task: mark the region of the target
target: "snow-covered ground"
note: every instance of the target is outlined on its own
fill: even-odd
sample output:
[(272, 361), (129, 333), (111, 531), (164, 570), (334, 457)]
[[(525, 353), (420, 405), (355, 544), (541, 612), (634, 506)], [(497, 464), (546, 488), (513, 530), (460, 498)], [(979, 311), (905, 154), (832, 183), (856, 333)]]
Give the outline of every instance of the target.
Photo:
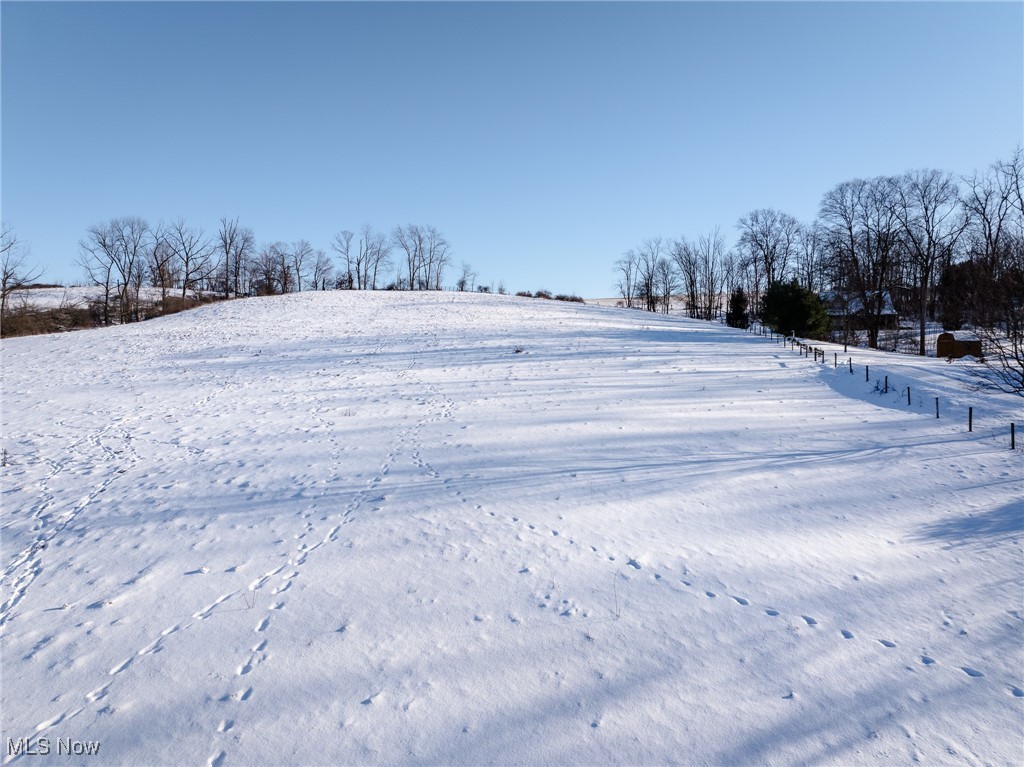
[[(962, 381), (964, 364), (851, 350), (855, 367), (816, 362), (765, 338), (711, 324), (618, 309), (474, 294), (327, 292), (229, 302), (131, 326), (3, 341), (2, 733), (5, 762), (24, 764), (851, 764), (1019, 764), (1024, 754), (1024, 559), (1024, 459), (1009, 449), (1008, 422), (1023, 422), (1021, 397), (971, 391)], [(99, 743), (97, 756), (59, 755), (60, 746)], [(873, 383), (888, 373), (893, 392), (878, 394)], [(975, 432), (965, 430), (969, 405), (975, 406)], [(26, 757), (46, 743), (50, 756)]]
[[(10, 300), (12, 307), (18, 308), (25, 306), (42, 310), (58, 309), (64, 307), (83, 308), (93, 301), (102, 301), (104, 288), (97, 286), (67, 286), (61, 287), (32, 288), (12, 292)], [(152, 287), (142, 287), (140, 291), (140, 298), (143, 302), (156, 303), (162, 299), (161, 289)], [(181, 297), (180, 287), (169, 291), (169, 295)], [(190, 290), (189, 295), (194, 296), (195, 292)]]

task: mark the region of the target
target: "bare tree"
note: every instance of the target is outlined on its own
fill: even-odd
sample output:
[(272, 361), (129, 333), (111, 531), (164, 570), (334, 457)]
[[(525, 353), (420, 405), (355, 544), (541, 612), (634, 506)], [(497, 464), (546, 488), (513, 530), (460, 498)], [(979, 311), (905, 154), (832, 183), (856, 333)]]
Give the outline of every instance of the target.
[(429, 225), (425, 228), (426, 234), (426, 267), (425, 282), (428, 288), (438, 290), (442, 288), (443, 274), (450, 262), (451, 257), (449, 241), (434, 227)]
[(460, 276), (456, 282), (457, 289), (461, 292), (474, 289), (474, 284), (478, 275), (472, 268), (470, 264), (463, 262), (461, 266), (461, 272)]
[(893, 180), (891, 198), (894, 214), (902, 230), (908, 262), (916, 276), (919, 304), (919, 355), (926, 356), (926, 325), (930, 314), (934, 318), (933, 286), (937, 279), (937, 271), (942, 265), (951, 263), (958, 240), (967, 228), (969, 220), (960, 201), (959, 190), (952, 174), (935, 170), (922, 170), (907, 173)]
[(819, 294), (826, 286), (826, 277), (827, 273), (825, 239), (820, 223), (816, 221), (809, 225), (801, 227), (797, 242), (795, 272), (800, 284), (809, 291)]
[(617, 286), (619, 293), (624, 300), (627, 308), (632, 308), (636, 289), (635, 285), (637, 268), (638, 256), (635, 250), (629, 248), (615, 264), (615, 268), (619, 275)]
[(701, 289), (697, 255), (696, 249), (684, 236), (672, 242), (670, 249), (670, 254), (682, 281), (682, 285), (685, 295), (685, 304), (689, 318), (698, 318), (699, 310)]
[[(283, 248), (282, 242), (262, 246), (254, 260), (253, 269), (253, 287), (252, 292), (258, 295), (273, 295), (282, 291), (280, 282), (282, 261), (285, 268), (288, 268), (287, 258), (282, 258), (281, 252)], [(286, 274), (286, 280), (290, 279)]]
[(644, 309), (651, 311), (657, 311), (658, 305), (657, 277), (658, 271), (658, 263), (666, 251), (664, 242), (662, 238), (657, 238), (646, 239), (636, 251), (636, 279), (635, 284), (638, 298), (643, 302)]
[(795, 218), (787, 214), (770, 208), (754, 210), (740, 218), (737, 227), (740, 232), (739, 245), (762, 265), (769, 289), (777, 281), (785, 279), (789, 264), (795, 255), (797, 240), (800, 230), (800, 224)]
[(702, 307), (704, 320), (712, 321), (720, 316), (723, 306), (723, 294), (727, 286), (726, 277), (730, 260), (726, 251), (724, 238), (717, 226), (711, 234), (701, 234), (697, 242), (697, 253), (700, 270), (703, 293)]
[(223, 267), (223, 290), (225, 299), (230, 299), (232, 283), (232, 269), (233, 257), (239, 235), (239, 226), (237, 216), (233, 221), (223, 216), (220, 220), (220, 228), (218, 232), (218, 241)]
[(41, 269), (29, 267), (26, 262), (27, 258), (23, 248), (10, 226), (5, 224), (0, 229), (0, 318), (7, 316), (10, 295), (36, 280), (42, 273)]
[(395, 227), (392, 232), (392, 243), (401, 250), (404, 255), (406, 271), (407, 289), (412, 290), (422, 289), (424, 285), (423, 273), (426, 261), (425, 250), (426, 232), (421, 226), (410, 224), (404, 227), (400, 225)]
[[(361, 276), (361, 270), (357, 254), (353, 254), (351, 244), (354, 233), (348, 230), (342, 230), (332, 239), (331, 246), (342, 257), (342, 268), (344, 272), (340, 281), (343, 287), (350, 289), (362, 289)], [(360, 247), (358, 254), (362, 252)]]
[(971, 299), (976, 308), (974, 314), (983, 316), (977, 328), (985, 347), (984, 364), (988, 371), (987, 382), (1005, 391), (1024, 394), (1024, 151), (1019, 146), (1009, 161), (995, 161), (984, 178), (973, 178), (964, 203), (975, 219), (972, 260), (980, 262), (976, 274), (975, 294)]
[(959, 283), (958, 290), (965, 296), (969, 318), (976, 325), (990, 327), (999, 323), (997, 304), (989, 299), (999, 291), (999, 282), (1012, 270), (1016, 240), (1020, 235), (1024, 215), (1021, 211), (1020, 177), (1024, 158), (1019, 148), (1009, 162), (994, 162), (984, 174), (975, 173), (972, 177), (964, 179), (967, 188), (961, 201), (970, 220), (967, 236), (969, 263), (956, 276)]
[(203, 282), (207, 280), (213, 269), (213, 257), (216, 245), (205, 234), (203, 228), (187, 226), (183, 218), (179, 218), (168, 227), (166, 234), (168, 245), (173, 252), (180, 272), (181, 302), (184, 307), (189, 290), (198, 290)]
[(217, 244), (222, 261), (222, 284), (225, 298), (229, 298), (233, 292), (237, 296), (241, 291), (242, 275), (248, 261), (255, 247), (255, 238), (251, 229), (239, 225), (237, 217), (233, 220), (226, 218), (221, 218)]
[(391, 245), (387, 235), (377, 231), (369, 224), (364, 224), (360, 231), (360, 238), (354, 250), (352, 246), (353, 233), (346, 230), (338, 233), (332, 241), (332, 248), (342, 256), (344, 273), (340, 281), (343, 286), (363, 290), (376, 290), (379, 276), (390, 266)]
[(314, 250), (311, 244), (304, 239), (292, 244), (290, 251), (290, 256), (296, 283), (296, 290), (301, 292), (303, 288), (303, 278), (306, 277), (310, 266), (310, 259), (314, 257)]
[(123, 322), (140, 320), (140, 289), (144, 279), (146, 249), (149, 232), (147, 223), (141, 218), (121, 219), (116, 230), (121, 258), (117, 264), (122, 284), (120, 300)]
[(118, 321), (122, 323), (140, 319), (138, 289), (141, 284), (145, 266), (148, 226), (143, 219), (136, 217), (113, 218), (107, 223), (92, 226), (87, 231), (87, 236), (80, 244), (80, 263), (90, 281), (103, 288), (102, 310), (104, 324), (111, 324), (113, 320), (112, 309), (116, 309)]
[(334, 270), (334, 264), (324, 250), (318, 248), (314, 254), (314, 261), (312, 267), (312, 282), (314, 290), (327, 290), (327, 286), (332, 277)]
[(679, 290), (679, 278), (673, 264), (668, 258), (663, 256), (658, 259), (656, 266), (655, 286), (661, 310), (665, 315), (670, 312), (672, 296)]
[(256, 246), (254, 233), (251, 228), (245, 227), (240, 229), (231, 260), (231, 276), (232, 290), (236, 296), (243, 292), (243, 286), (245, 272), (251, 265)]
[(372, 252), (376, 249), (376, 244), (378, 235), (369, 224), (364, 224), (361, 230), (361, 236), (358, 244), (357, 261), (359, 271), (358, 282), (360, 289), (366, 290), (370, 289), (370, 265), (372, 256)]
[(89, 228), (87, 238), (80, 241), (80, 254), (77, 261), (90, 284), (102, 288), (102, 292), (100, 302), (101, 320), (104, 326), (113, 324), (112, 307), (112, 297), (115, 293), (114, 262), (111, 253), (114, 243), (101, 226)]
[(723, 298), (722, 294), (735, 274), (735, 260), (726, 252), (724, 238), (717, 226), (713, 233), (700, 235), (697, 240), (692, 242), (683, 237), (673, 242), (669, 252), (681, 278), (689, 317), (712, 321), (721, 313)]
[(169, 245), (163, 225), (159, 224), (151, 230), (147, 244), (145, 256), (146, 268), (150, 285), (161, 290), (161, 301), (165, 303), (170, 290), (177, 286), (179, 277), (174, 252)]
[(293, 268), (293, 261), (287, 246), (283, 243), (277, 242), (270, 246), (275, 265), (276, 282), (279, 293), (284, 294), (295, 292), (296, 278)]
[(363, 225), (360, 248), (364, 262), (364, 269), (363, 286), (376, 291), (378, 279), (384, 271), (391, 266), (391, 243), (387, 235), (376, 231), (369, 225)]
[(989, 373), (985, 378), (987, 383), (1003, 391), (1024, 395), (1024, 239), (1018, 239), (1015, 246), (1015, 267), (1000, 281), (998, 290), (992, 299), (1003, 319), (998, 325), (980, 327), (979, 332), (985, 348), (985, 356), (983, 363)]
[(902, 229), (895, 215), (892, 199), (893, 183), (891, 178), (881, 177), (867, 181), (860, 179), (844, 182), (827, 192), (821, 203), (820, 218), (824, 228), (833, 278), (846, 300), (848, 318), (854, 313), (867, 332), (869, 348), (878, 348), (878, 338), (887, 312), (892, 306), (892, 291), (903, 248)]

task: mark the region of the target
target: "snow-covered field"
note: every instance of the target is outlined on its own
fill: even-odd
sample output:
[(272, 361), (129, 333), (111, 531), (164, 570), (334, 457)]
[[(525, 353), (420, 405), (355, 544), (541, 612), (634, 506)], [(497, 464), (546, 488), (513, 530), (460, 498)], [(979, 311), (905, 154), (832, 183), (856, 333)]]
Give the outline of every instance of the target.
[[(68, 286), (62, 287), (34, 288), (15, 291), (11, 294), (11, 306), (15, 308), (26, 307), (42, 310), (49, 310), (65, 307), (84, 308), (92, 301), (102, 301), (104, 288), (97, 286)], [(162, 299), (161, 289), (152, 287), (142, 287), (139, 296), (142, 302), (157, 303)], [(169, 295), (181, 297), (180, 287), (169, 291)], [(189, 295), (194, 297), (195, 291), (189, 290)]]
[[(1020, 764), (1024, 755), (1024, 459), (1008, 447), (1010, 421), (1023, 422), (1021, 397), (971, 391), (962, 381), (964, 365), (852, 350), (856, 373), (805, 358), (766, 339), (714, 325), (632, 311), (499, 296), (332, 292), (223, 303), (145, 323), (63, 335), (3, 341), (2, 736), (6, 763), (146, 765), (395, 764)], [(877, 394), (873, 383), (887, 373), (894, 392)], [(966, 432), (967, 406), (975, 406), (975, 432)]]

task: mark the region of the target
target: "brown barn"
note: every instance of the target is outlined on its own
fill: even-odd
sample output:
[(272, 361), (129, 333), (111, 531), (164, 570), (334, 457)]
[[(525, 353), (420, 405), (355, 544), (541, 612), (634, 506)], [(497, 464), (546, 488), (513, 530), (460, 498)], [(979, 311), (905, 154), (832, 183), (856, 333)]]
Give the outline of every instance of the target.
[(983, 358), (982, 347), (982, 342), (975, 334), (962, 331), (947, 331), (938, 335), (936, 343), (936, 357), (954, 359), (969, 356), (975, 357), (979, 359)]

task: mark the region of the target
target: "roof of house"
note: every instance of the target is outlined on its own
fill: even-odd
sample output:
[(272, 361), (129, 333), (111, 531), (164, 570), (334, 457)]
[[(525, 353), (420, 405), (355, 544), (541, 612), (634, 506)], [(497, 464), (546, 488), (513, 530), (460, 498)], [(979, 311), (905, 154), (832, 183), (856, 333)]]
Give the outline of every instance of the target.
[[(857, 314), (863, 312), (863, 303), (860, 296), (852, 293), (844, 293), (840, 291), (825, 291), (819, 295), (826, 305), (828, 312), (831, 316), (842, 316), (846, 314)], [(880, 315), (897, 315), (891, 295), (888, 291), (881, 291), (882, 304)]]

